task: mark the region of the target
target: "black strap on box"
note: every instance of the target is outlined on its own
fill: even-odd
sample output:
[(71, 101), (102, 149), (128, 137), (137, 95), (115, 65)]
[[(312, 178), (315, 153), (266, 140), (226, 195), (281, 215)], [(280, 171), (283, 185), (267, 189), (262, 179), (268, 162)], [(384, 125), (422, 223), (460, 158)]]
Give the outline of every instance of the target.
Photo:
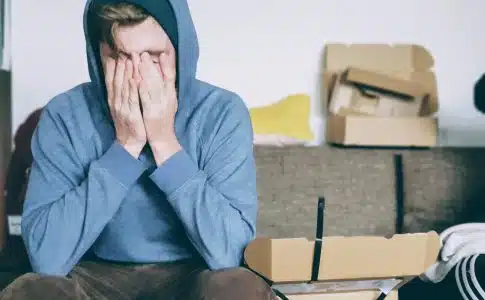
[[(318, 199), (317, 210), (317, 217), (316, 232), (316, 236), (314, 244), (314, 250), (312, 264), (311, 282), (319, 281), (319, 275), (321, 255), (322, 250), (324, 227), (324, 222), (325, 200), (324, 196)], [(289, 300), (284, 294), (277, 289), (273, 288), (274, 293), (283, 300)], [(267, 283), (269, 281), (266, 279)], [(272, 283), (269, 284), (272, 285)]]
[[(314, 245), (314, 252), (313, 257), (312, 268), (311, 281), (318, 281), (318, 278), (320, 266), (320, 261), (322, 248), (324, 227), (324, 220), (325, 200), (324, 196), (318, 199), (317, 212), (317, 216), (316, 237)], [(253, 270), (244, 261), (243, 265), (248, 269), (263, 279), (268, 285), (272, 287), (274, 283), (270, 280), (261, 274)], [(276, 296), (278, 296), (282, 300), (289, 300), (287, 296), (280, 291), (275, 288), (271, 288)]]
[(395, 154), (393, 157), (394, 163), (395, 181), (396, 215), (395, 232), (398, 234), (402, 234), (404, 230), (404, 207), (405, 197), (404, 180), (403, 163), (403, 159), (402, 154)]
[(325, 199), (323, 196), (318, 199), (317, 212), (317, 217), (316, 236), (314, 244), (314, 249), (312, 267), (311, 281), (313, 282), (319, 280), (319, 276), (320, 264), (322, 248), (323, 241), (324, 223)]

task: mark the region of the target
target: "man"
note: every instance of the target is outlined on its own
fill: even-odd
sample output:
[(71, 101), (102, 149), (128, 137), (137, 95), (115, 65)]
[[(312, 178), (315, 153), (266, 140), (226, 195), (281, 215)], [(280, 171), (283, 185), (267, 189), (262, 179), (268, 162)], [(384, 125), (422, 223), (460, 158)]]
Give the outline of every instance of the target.
[[(87, 3), (84, 18), (89, 68), (92, 82), (78, 86), (50, 101), (45, 108), (32, 141), (33, 160), (22, 220), (22, 232), (34, 273), (22, 276), (3, 291), (2, 299), (272, 299), (271, 290), (262, 279), (240, 266), (244, 247), (254, 238), (257, 213), (257, 197), (251, 123), (247, 109), (239, 96), (195, 79), (198, 56), (197, 38), (186, 0), (130, 0), (125, 3), (112, 0), (92, 0)], [(81, 260), (89, 253), (94, 254), (95, 260)]]

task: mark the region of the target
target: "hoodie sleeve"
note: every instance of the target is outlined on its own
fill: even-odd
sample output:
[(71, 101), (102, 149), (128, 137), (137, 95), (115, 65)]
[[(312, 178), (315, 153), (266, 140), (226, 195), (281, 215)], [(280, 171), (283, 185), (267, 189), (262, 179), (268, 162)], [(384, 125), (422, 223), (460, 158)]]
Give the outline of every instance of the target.
[(201, 170), (184, 150), (179, 151), (152, 173), (151, 178), (165, 194), (184, 225), (187, 234), (192, 243), (211, 269), (217, 269), (237, 266), (241, 264), (244, 248), (254, 238), (256, 229), (257, 206), (256, 173), (253, 151), (253, 134), (249, 114), (242, 100), (239, 105), (230, 107), (214, 128), (210, 129), (212, 137), (210, 143), (203, 146), (203, 161)]
[[(68, 274), (92, 245), (106, 225), (117, 211), (130, 186), (137, 180), (144, 170), (140, 162), (134, 158), (115, 142), (98, 160), (92, 161), (88, 166), (82, 161), (89, 161), (83, 156), (84, 151), (75, 147), (68, 132), (66, 122), (59, 115), (46, 109), (33, 136), (31, 145), (33, 160), (21, 223), (22, 234), (33, 269), (36, 273), (61, 276)], [(124, 172), (119, 172), (118, 165), (123, 165)]]

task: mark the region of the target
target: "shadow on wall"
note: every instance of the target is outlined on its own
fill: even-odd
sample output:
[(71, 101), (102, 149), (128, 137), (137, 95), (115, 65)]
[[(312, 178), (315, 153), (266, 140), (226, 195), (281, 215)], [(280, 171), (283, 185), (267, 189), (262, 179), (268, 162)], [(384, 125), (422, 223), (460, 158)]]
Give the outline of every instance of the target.
[(13, 217), (21, 215), (28, 181), (29, 170), (32, 163), (31, 142), (32, 136), (37, 126), (43, 108), (39, 108), (30, 114), (26, 120), (19, 127), (14, 136), (14, 150), (11, 156), (6, 175), (5, 174), (4, 193), (5, 197), (2, 202), (5, 206), (5, 209), (0, 216), (0, 221), (4, 226), (0, 242), (0, 246), (2, 250), (0, 264), (3, 269), (10, 268), (16, 269), (21, 268), (28, 268), (28, 259), (22, 239), (19, 235), (10, 235), (9, 217)]

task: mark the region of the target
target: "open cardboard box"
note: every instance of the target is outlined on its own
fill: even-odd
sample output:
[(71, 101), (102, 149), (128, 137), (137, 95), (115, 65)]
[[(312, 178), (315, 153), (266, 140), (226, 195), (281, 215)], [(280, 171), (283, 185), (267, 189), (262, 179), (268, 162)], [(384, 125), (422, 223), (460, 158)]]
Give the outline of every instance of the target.
[(326, 134), (328, 143), (349, 146), (387, 146), (410, 147), (431, 147), (437, 145), (438, 123), (434, 115), (438, 109), (438, 100), (435, 74), (431, 69), (434, 65), (434, 60), (431, 54), (424, 47), (408, 44), (398, 45), (376, 44), (328, 44), (325, 50), (324, 83), (327, 99), (327, 105), (330, 110), (333, 88), (338, 83), (338, 79), (349, 67), (368, 71), (398, 79), (409, 81), (420, 85), (428, 96), (422, 105), (419, 116), (395, 116), (391, 117), (373, 116), (352, 113), (336, 114), (329, 111), (327, 118)]
[(281, 292), (289, 299), (299, 300), (310, 299), (346, 300), (368, 300), (397, 299), (397, 290), (411, 279), (422, 274), (437, 261), (441, 245), (439, 235), (435, 232), (408, 234), (397, 234), (391, 237), (369, 236), (335, 236), (323, 237), (324, 200), (320, 199), (318, 207), (317, 232), (315, 240), (310, 240), (306, 238), (289, 238), (275, 239), (260, 237), (251, 242), (245, 249), (244, 258), (246, 266), (271, 283), (273, 288)]
[(424, 273), (426, 269), (436, 262), (441, 245), (438, 234), (434, 232), (427, 233), (405, 234), (394, 235), (390, 238), (374, 236), (357, 236), (353, 237), (333, 236), (323, 238), (318, 277), (317, 281), (310, 283), (311, 279), (315, 241), (304, 238), (273, 239), (269, 238), (258, 238), (249, 244), (244, 253), (245, 261), (248, 267), (273, 283), (273, 287), (287, 295), (289, 299), (307, 299), (302, 295), (309, 294), (321, 294), (322, 299), (357, 299), (364, 300), (366, 295), (370, 296), (369, 300), (376, 300), (380, 292), (390, 293), (387, 299), (398, 298), (392, 292), (409, 280)]

